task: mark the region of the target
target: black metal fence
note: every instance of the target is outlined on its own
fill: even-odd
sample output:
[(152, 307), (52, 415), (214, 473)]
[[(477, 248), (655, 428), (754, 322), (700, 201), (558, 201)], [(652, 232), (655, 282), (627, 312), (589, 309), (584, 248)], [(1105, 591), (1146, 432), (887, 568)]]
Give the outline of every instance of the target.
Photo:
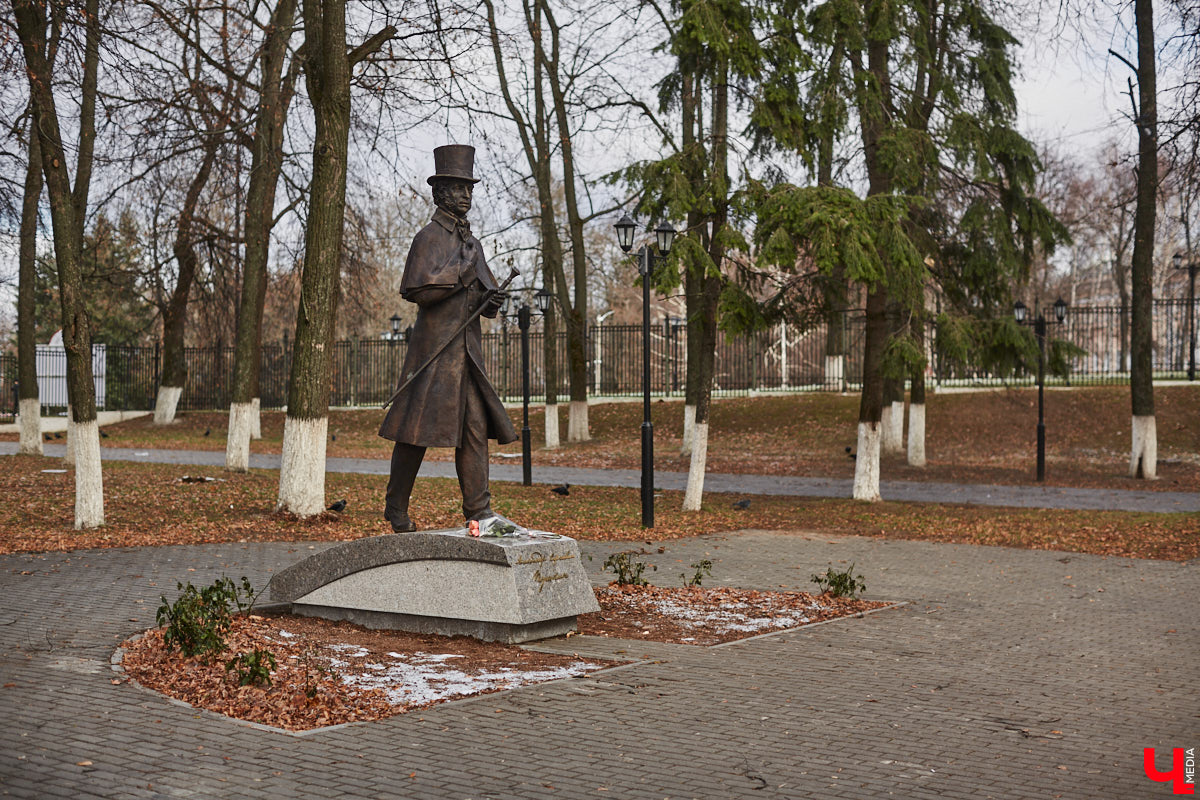
[[(802, 331), (781, 325), (749, 335), (718, 335), (713, 389), (719, 396), (774, 391), (845, 391), (859, 388), (864, 320), (860, 314), (846, 313), (840, 331), (842, 357), (826, 356), (831, 349), (825, 324)], [(1128, 310), (1117, 307), (1075, 307), (1061, 326), (1049, 323), (1049, 337), (1074, 344), (1084, 353), (1071, 361), (1070, 384), (1121, 384), (1129, 381)], [(335, 343), (330, 390), (331, 406), (379, 406), (389, 398), (397, 383), (408, 344), (403, 341), (354, 339)], [(636, 396), (642, 393), (642, 330), (640, 325), (592, 325), (586, 342), (589, 396)], [(160, 353), (157, 347), (106, 346), (104, 356), (104, 379), (97, 380), (98, 404), (102, 409), (145, 410), (153, 408), (159, 383)], [(220, 409), (229, 406), (232, 383), (233, 347), (186, 349), (187, 381), (178, 406), (180, 410)], [(1182, 300), (1158, 300), (1154, 310), (1154, 373), (1158, 380), (1186, 378), (1189, 364), (1187, 303)], [(686, 384), (686, 327), (662, 323), (651, 325), (651, 391), (658, 396), (683, 395)], [(955, 363), (940, 353), (937, 326), (931, 323), (926, 333), (929, 386), (1027, 385), (1034, 382), (1033, 372), (1014, 375), (991, 374), (972, 365)], [(518, 402), (522, 388), (520, 332), (511, 326), (483, 336), (485, 367), (502, 397)], [(280, 408), (286, 403), (291, 354), (289, 346), (264, 345), (260, 365), (260, 395), (263, 408)], [(11, 422), (17, 409), (16, 355), (0, 355), (0, 422)], [(546, 394), (544, 359), (545, 338), (541, 331), (530, 330), (530, 394), (540, 401)], [(554, 350), (560, 400), (566, 398), (568, 378), (566, 333), (558, 334)], [(61, 349), (39, 348), (39, 363), (65, 357)], [(65, 393), (42, 391), (44, 414), (65, 410), (51, 405), (48, 396), (65, 397)], [(48, 372), (65, 376), (65, 369), (50, 368)]]

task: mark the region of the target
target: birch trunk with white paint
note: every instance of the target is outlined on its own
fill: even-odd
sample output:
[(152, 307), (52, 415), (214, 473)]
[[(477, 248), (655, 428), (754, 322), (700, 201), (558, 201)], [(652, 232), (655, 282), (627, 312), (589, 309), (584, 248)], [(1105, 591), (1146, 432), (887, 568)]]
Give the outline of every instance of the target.
[(38, 398), (27, 398), (19, 400), (19, 407), (18, 416), (20, 436), (19, 454), (44, 456), (44, 450), (41, 429), (40, 402)]
[(695, 404), (684, 404), (683, 425), (682, 439), (680, 453), (683, 457), (692, 454), (694, 437), (696, 408)]
[(75, 530), (98, 527), (104, 525), (104, 508), (103, 485), (98, 423), (95, 419), (73, 425), (72, 437), (75, 453)]
[(310, 517), (320, 513), (325, 509), (325, 470), (328, 417), (313, 419), (300, 419), (287, 416), (285, 420), (280, 474), (279, 495), (277, 510), (290, 512), (300, 517)]
[(237, 472), (247, 472), (249, 467), (250, 441), (252, 437), (252, 429), (254, 413), (253, 403), (232, 403), (230, 407), (227, 440), (225, 469)]
[(883, 452), (890, 454), (900, 454), (904, 452), (903, 436), (904, 406), (903, 401), (894, 401), (882, 408), (881, 427), (881, 444)]
[(588, 401), (571, 400), (569, 408), (568, 429), (568, 442), (581, 442), (590, 441)]
[(698, 423), (694, 425), (690, 464), (683, 506), (683, 511), (700, 511), (701, 507), (706, 469), (706, 462), (708, 423)]
[(922, 467), (926, 465), (925, 444), (925, 405), (921, 403), (910, 403), (908, 414), (908, 426), (907, 461), (910, 466)]
[(1130, 465), (1130, 475), (1134, 478), (1149, 480), (1156, 480), (1157, 452), (1156, 421), (1155, 416), (1132, 416), (1132, 443)]
[(880, 425), (876, 423), (859, 422), (858, 427), (857, 452), (852, 498), (875, 503), (881, 499), (879, 487), (880, 450), (881, 438)]
[(163, 385), (158, 389), (153, 419), (154, 425), (167, 425), (175, 422), (177, 405), (183, 390), (183, 386), (169, 386)]
[(545, 449), (550, 450), (560, 448), (559, 421), (559, 415), (558, 411), (559, 407), (557, 403), (547, 403), (544, 407), (544, 429)]

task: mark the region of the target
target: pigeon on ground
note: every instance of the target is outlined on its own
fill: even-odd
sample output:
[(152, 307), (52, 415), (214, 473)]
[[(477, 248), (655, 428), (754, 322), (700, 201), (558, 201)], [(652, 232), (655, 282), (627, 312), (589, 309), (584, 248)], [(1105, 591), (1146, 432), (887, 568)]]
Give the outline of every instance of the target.
[(344, 499), (340, 499), (327, 508), (328, 510), (339, 513), (343, 511), (347, 505), (347, 501)]
[(742, 499), (734, 502), (733, 507), (741, 510), (745, 510), (749, 508), (752, 500), (748, 499)]
[(569, 483), (564, 483), (563, 485), (552, 488), (551, 491), (561, 496), (569, 496)]

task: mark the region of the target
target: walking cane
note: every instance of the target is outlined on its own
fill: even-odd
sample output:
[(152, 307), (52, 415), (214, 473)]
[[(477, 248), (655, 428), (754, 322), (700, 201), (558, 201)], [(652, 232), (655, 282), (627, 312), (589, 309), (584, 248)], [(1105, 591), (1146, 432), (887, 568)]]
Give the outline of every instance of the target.
[(426, 361), (415, 370), (409, 376), (381, 407), (386, 408), (454, 341), (474, 321), (483, 313), (491, 299), (496, 295), (504, 291), (518, 275), (518, 269), (512, 268), (509, 276), (498, 288), (488, 290), (480, 304), (452, 335), (435, 350)]

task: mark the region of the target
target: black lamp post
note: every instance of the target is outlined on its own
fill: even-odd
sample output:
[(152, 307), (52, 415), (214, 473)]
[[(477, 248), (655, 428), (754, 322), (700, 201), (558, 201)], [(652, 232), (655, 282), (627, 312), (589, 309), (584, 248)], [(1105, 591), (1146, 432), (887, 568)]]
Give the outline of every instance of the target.
[(1195, 303), (1195, 286), (1197, 270), (1200, 266), (1200, 260), (1190, 257), (1185, 262), (1183, 252), (1176, 252), (1172, 258), (1174, 269), (1187, 269), (1189, 282), (1188, 288), (1187, 311), (1188, 343), (1189, 348), (1188, 381), (1194, 381), (1196, 372), (1195, 363), (1196, 344), (1194, 311)]
[[(1044, 481), (1045, 473), (1045, 435), (1044, 412), (1044, 388), (1046, 321), (1044, 316), (1039, 310), (1035, 319), (1027, 321), (1027, 308), (1019, 299), (1014, 306), (1014, 315), (1018, 324), (1027, 324), (1032, 326), (1039, 346), (1039, 354), (1037, 378), (1038, 394), (1037, 455), (1037, 481)], [(1062, 324), (1065, 320), (1067, 304), (1060, 296), (1053, 305), (1056, 324)]]
[[(640, 248), (638, 255), (638, 268), (642, 279), (643, 297), (643, 393), (644, 420), (642, 426), (642, 477), (641, 481), (642, 525), (649, 528), (654, 526), (653, 445), (653, 428), (651, 420), (650, 406), (650, 293), (649, 286), (655, 258), (665, 259), (671, 248), (676, 231), (664, 221), (655, 230), (657, 249), (660, 254), (656, 256), (653, 249), (645, 245)], [(618, 242), (623, 252), (629, 253), (632, 247), (637, 223), (626, 214), (613, 226), (617, 229)]]
[[(522, 303), (517, 312), (518, 327), (521, 333), (522, 381), (523, 403), (522, 450), (522, 483), (526, 486), (532, 485), (531, 442), (531, 431), (529, 425), (530, 382), (529, 331), (534, 310), (526, 303)], [(534, 296), (538, 314), (543, 314), (549, 307), (552, 295), (544, 289), (540, 289)]]
[(400, 326), (402, 322), (402, 318), (397, 314), (393, 314), (389, 320), (391, 328), (391, 334), (388, 340), (389, 342), (388, 351), (389, 373), (392, 385), (396, 385), (396, 376), (399, 369), (396, 362), (395, 345), (400, 336)]

